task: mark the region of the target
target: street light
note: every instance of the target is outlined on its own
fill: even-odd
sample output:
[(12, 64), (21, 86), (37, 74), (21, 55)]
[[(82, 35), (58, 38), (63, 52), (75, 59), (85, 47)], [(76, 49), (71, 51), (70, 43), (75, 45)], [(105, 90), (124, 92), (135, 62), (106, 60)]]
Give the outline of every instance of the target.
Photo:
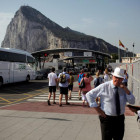
[(134, 58), (134, 47), (135, 43), (133, 42), (132, 41), (133, 51), (133, 60)]
[(126, 57), (128, 57), (128, 48), (124, 49), (126, 50)]

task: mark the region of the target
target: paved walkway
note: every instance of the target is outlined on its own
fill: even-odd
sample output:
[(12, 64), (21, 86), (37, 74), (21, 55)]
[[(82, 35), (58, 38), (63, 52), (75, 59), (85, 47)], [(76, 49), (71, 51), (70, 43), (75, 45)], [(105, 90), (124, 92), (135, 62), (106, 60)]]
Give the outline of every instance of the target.
[[(56, 140), (101, 140), (100, 124), (99, 121), (98, 116), (94, 108), (83, 107), (82, 108), (81, 103), (71, 103), (71, 105), (65, 105), (65, 103), (64, 102), (62, 107), (58, 107), (58, 101), (56, 105), (52, 104), (51, 106), (48, 106), (46, 102), (26, 102), (3, 107), (0, 108), (0, 140)], [(132, 112), (127, 108), (126, 107), (125, 117), (126, 115), (125, 126), (125, 131), (124, 140), (139, 140), (140, 138), (140, 130), (137, 123), (136, 118)], [(78, 90), (77, 86), (77, 82), (75, 82), (74, 85), (74, 91)]]

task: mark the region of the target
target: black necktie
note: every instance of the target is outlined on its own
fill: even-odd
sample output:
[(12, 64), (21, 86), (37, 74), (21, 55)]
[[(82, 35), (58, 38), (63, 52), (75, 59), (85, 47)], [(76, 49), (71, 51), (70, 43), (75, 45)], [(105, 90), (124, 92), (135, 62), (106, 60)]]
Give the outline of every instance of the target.
[(115, 87), (115, 93), (116, 105), (116, 114), (119, 115), (120, 115), (120, 101), (118, 91), (118, 87)]

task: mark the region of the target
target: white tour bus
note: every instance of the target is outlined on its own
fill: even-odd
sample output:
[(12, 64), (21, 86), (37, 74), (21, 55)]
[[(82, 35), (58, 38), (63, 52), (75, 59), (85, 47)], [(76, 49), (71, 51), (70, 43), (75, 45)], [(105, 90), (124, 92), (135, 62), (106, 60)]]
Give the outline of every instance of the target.
[(29, 80), (34, 80), (36, 75), (35, 74), (34, 65), (35, 67), (35, 60), (33, 56), (29, 53), (25, 51), (16, 49), (8, 48), (0, 48), (0, 86), (3, 86), (1, 85), (11, 83), (25, 81), (29, 82)]

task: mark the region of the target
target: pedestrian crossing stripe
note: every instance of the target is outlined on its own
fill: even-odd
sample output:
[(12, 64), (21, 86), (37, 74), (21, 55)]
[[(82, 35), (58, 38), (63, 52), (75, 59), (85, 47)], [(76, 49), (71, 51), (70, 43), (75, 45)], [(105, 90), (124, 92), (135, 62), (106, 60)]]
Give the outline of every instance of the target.
[[(45, 93), (35, 97), (28, 99), (27, 100), (27, 101), (32, 102), (47, 102), (49, 93), (50, 92), (46, 93)], [(73, 103), (82, 103), (82, 100), (79, 100), (79, 97), (78, 92), (73, 91), (71, 94), (71, 100), (68, 100), (68, 102)], [(55, 102), (59, 102), (59, 99), (60, 91), (56, 91), (55, 96)], [(53, 92), (51, 96), (50, 102), (53, 102)], [(65, 99), (65, 95), (63, 95), (62, 102), (66, 102)]]

